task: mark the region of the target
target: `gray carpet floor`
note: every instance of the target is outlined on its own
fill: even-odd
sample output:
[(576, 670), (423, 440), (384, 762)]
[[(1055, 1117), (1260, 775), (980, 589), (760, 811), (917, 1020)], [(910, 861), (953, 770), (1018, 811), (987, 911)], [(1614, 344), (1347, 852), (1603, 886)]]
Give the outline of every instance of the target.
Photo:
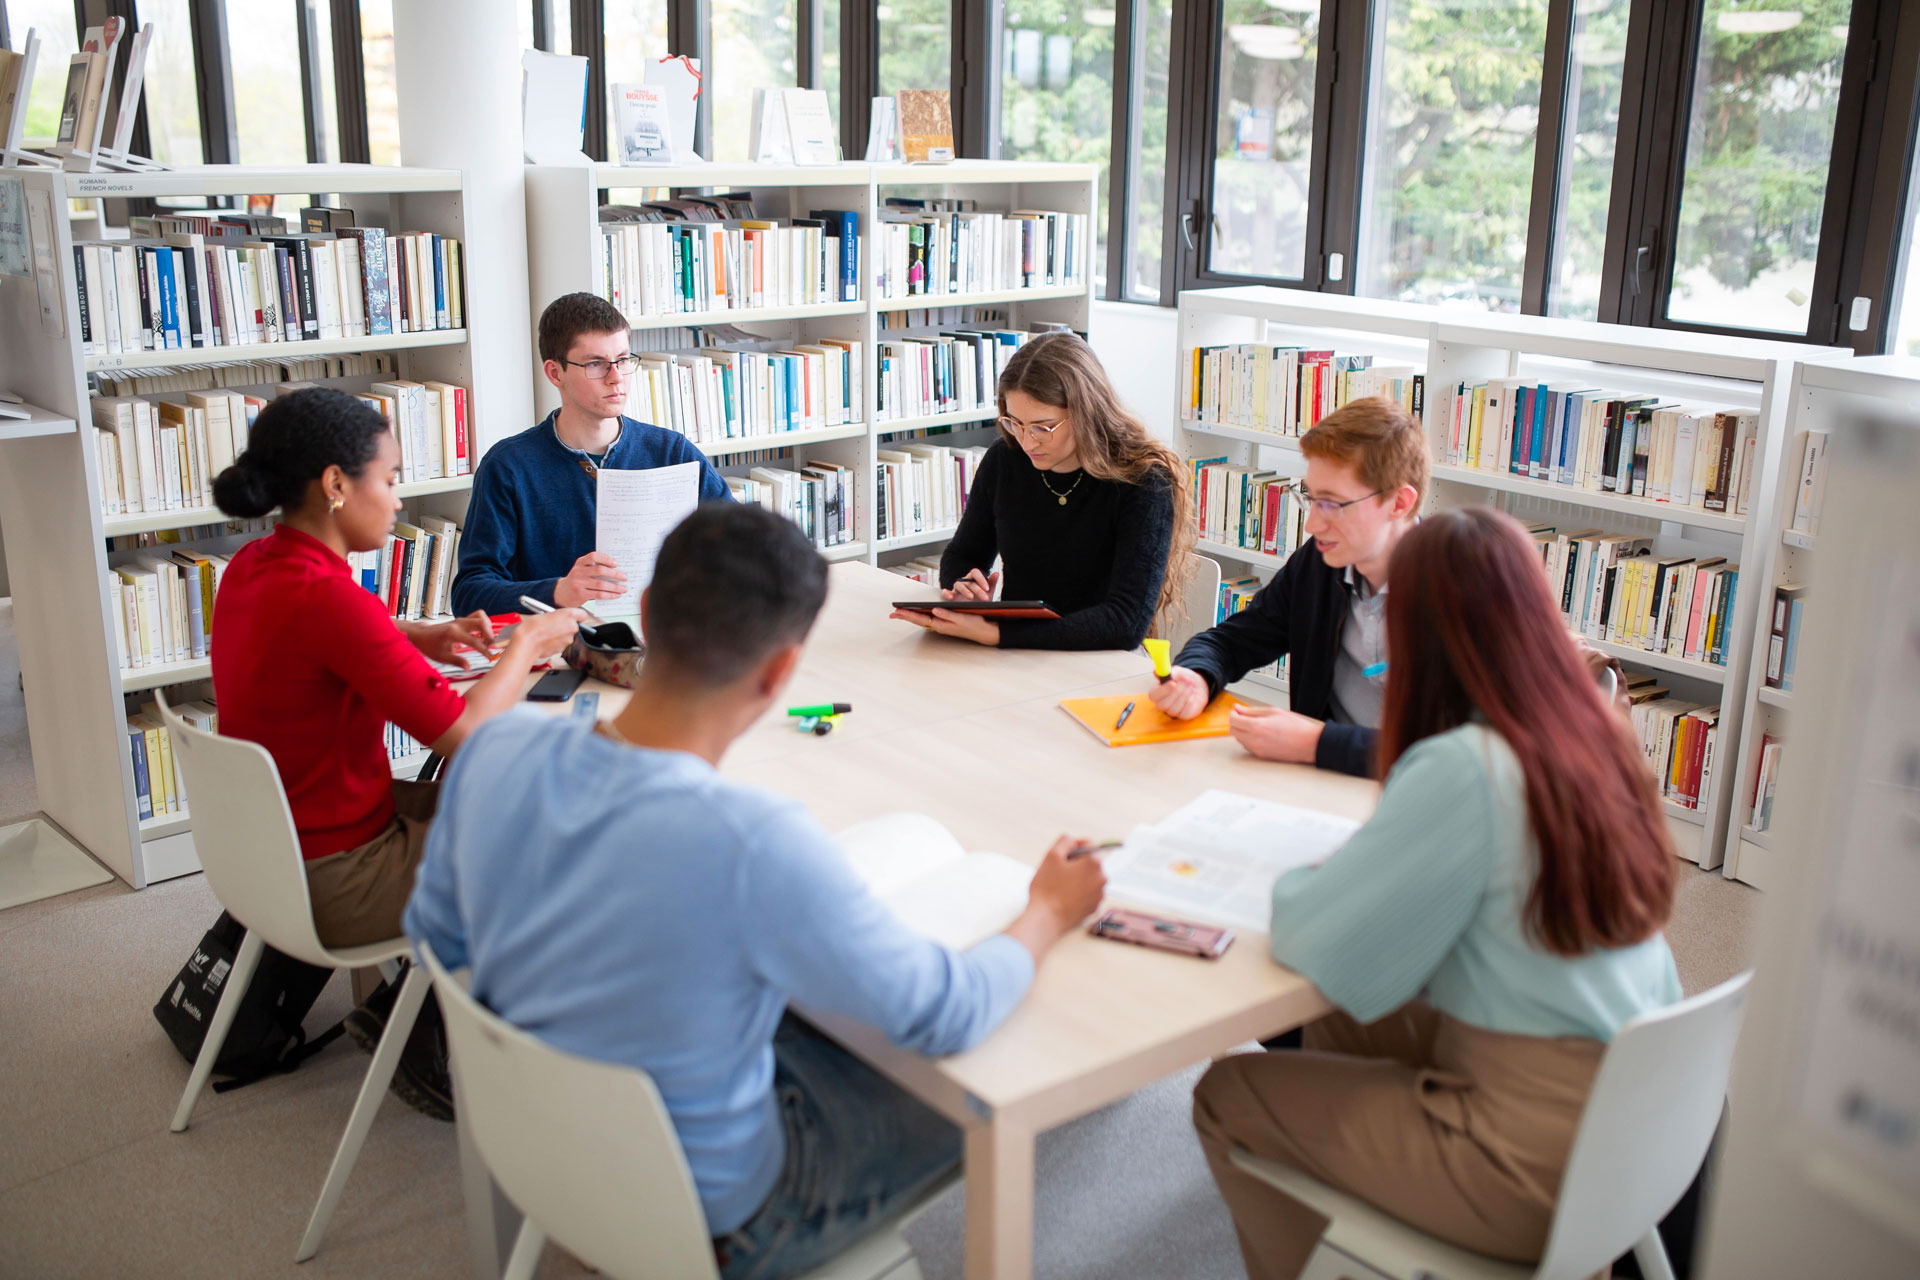
[[(0, 1276), (53, 1280), (104, 1277), (459, 1277), (465, 1275), (465, 1242), (452, 1129), (391, 1102), (379, 1114), (318, 1257), (297, 1269), (292, 1257), (368, 1061), (343, 1040), (291, 1074), (226, 1095), (205, 1095), (189, 1132), (171, 1135), (166, 1127), (189, 1069), (159, 1032), (149, 1010), (219, 908), (197, 875), (134, 893), (115, 882), (0, 913), (0, 1158)], [(1214, 1192), (1189, 1124), (1189, 1098), (1198, 1068), (1042, 1137), (1038, 1153), (1035, 1275), (1053, 1280), (1117, 1276), (1225, 1280), (1243, 1275), (1226, 1212)], [(1696, 992), (1750, 963), (1750, 926), (1758, 895), (1744, 886), (1686, 866), (1670, 938), (1686, 989)], [(6, 608), (0, 601), (0, 819), (32, 813), (32, 784)], [(908, 1230), (927, 1280), (958, 1280), (964, 1189), (954, 1188)], [(307, 1020), (312, 1029), (329, 1025), (349, 1007), (345, 979), (337, 976)], [(550, 1247), (542, 1274), (550, 1279), (583, 1274), (573, 1261)]]

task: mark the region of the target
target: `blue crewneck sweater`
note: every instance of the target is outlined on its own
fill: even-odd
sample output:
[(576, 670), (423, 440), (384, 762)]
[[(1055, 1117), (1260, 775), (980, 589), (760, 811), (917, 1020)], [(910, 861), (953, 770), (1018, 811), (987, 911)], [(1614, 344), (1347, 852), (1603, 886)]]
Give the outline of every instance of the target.
[[(457, 615), (479, 610), (492, 614), (521, 612), (519, 597), (524, 594), (552, 605), (557, 581), (570, 570), (579, 557), (594, 549), (596, 538), (596, 481), (580, 463), (580, 455), (562, 444), (555, 433), (556, 411), (537, 425), (499, 443), (486, 453), (477, 469), (459, 545), (460, 566), (452, 588), (452, 608)], [(695, 460), (701, 464), (700, 500), (730, 499), (726, 483), (702, 452), (681, 434), (623, 417), (621, 434), (602, 463), (608, 469), (651, 469)]]

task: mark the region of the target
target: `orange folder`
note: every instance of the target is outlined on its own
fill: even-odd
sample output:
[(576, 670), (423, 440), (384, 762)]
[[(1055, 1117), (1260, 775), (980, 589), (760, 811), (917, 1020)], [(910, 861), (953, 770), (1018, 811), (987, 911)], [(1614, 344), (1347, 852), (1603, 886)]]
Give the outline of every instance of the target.
[[(1168, 717), (1151, 703), (1144, 692), (1137, 695), (1121, 695), (1060, 700), (1060, 707), (1097, 738), (1111, 747), (1225, 736), (1229, 734), (1228, 717), (1231, 709), (1244, 704), (1232, 694), (1219, 694), (1200, 715), (1188, 720), (1178, 720)], [(1134, 702), (1134, 709), (1123, 727), (1116, 732), (1114, 726), (1128, 702)]]

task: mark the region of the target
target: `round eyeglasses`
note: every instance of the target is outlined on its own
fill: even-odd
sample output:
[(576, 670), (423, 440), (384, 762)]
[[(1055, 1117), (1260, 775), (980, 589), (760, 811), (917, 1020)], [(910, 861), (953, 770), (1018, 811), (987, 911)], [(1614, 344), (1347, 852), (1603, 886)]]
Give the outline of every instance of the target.
[(1023, 423), (1010, 417), (1001, 416), (997, 421), (1000, 428), (1011, 434), (1025, 434), (1037, 439), (1045, 439), (1051, 437), (1064, 423), (1064, 419), (1045, 422)]

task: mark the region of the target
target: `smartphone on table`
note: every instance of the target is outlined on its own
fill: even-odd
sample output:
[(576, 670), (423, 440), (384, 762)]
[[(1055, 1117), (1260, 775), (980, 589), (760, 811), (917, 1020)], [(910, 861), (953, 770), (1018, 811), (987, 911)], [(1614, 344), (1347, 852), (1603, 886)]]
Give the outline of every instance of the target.
[(555, 668), (542, 675), (527, 693), (527, 700), (538, 702), (563, 702), (570, 698), (586, 678), (586, 672), (572, 668)]
[(1234, 936), (1231, 930), (1222, 927), (1172, 920), (1125, 908), (1109, 908), (1088, 927), (1092, 936), (1208, 959), (1218, 958), (1231, 945)]

